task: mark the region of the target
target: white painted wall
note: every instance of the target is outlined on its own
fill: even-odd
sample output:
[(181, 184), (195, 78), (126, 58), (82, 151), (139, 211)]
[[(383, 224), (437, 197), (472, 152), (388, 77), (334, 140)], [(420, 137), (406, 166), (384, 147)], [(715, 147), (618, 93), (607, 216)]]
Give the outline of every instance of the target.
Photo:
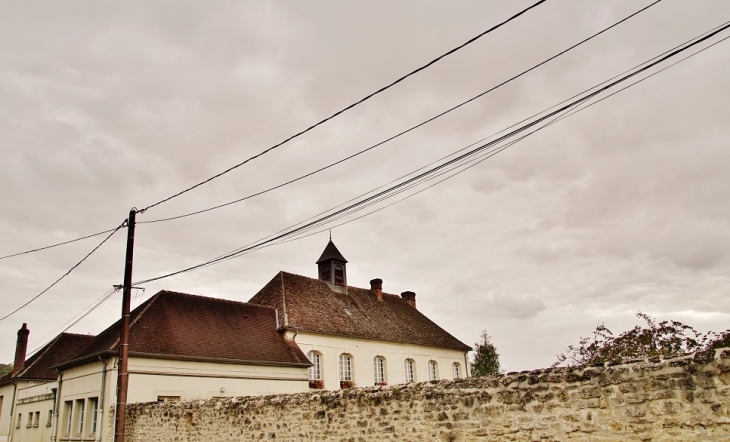
[(339, 354), (346, 353), (353, 356), (353, 377), (356, 387), (374, 386), (374, 359), (377, 355), (386, 359), (386, 382), (391, 385), (405, 382), (404, 360), (411, 359), (415, 362), (415, 382), (428, 381), (428, 361), (433, 360), (438, 364), (438, 379), (452, 379), (452, 363), (460, 363), (461, 377), (467, 377), (468, 367), (464, 352), (440, 348), (373, 340), (300, 332), (287, 331), (287, 337), (294, 340), (305, 354), (313, 350), (321, 354), (322, 375), (325, 389), (332, 390), (339, 389)]
[[(13, 424), (13, 432), (11, 441), (16, 442), (46, 442), (50, 441), (51, 429), (51, 421), (48, 417), (50, 412), (53, 410), (54, 396), (52, 389), (57, 388), (58, 382), (49, 382), (32, 385), (28, 385), (18, 389), (16, 400), (16, 406), (14, 414), (17, 418), (18, 413), (22, 415), (20, 428)], [(28, 424), (29, 416), (31, 420), (30, 425)]]
[[(56, 382), (18, 381), (16, 391), (16, 384), (12, 383), (0, 387), (0, 397), (2, 397), (2, 405), (0, 409), (0, 442), (34, 442), (44, 440), (50, 440), (50, 429), (45, 426), (48, 414), (48, 410), (52, 409), (53, 403), (51, 389), (56, 387)], [(32, 423), (30, 428), (26, 427), (28, 413), (34, 413), (39, 412), (39, 424), (35, 428)], [(20, 427), (16, 429), (18, 413), (22, 413)]]
[[(282, 367), (187, 361), (130, 357), (128, 367), (130, 373), (127, 403), (146, 402), (156, 402), (160, 396), (178, 397), (182, 400), (208, 399), (214, 397), (225, 397), (291, 393), (308, 391), (307, 369), (300, 367)], [(109, 427), (113, 421), (110, 411), (116, 403), (116, 383), (117, 379), (116, 358), (108, 358), (103, 403), (101, 392), (103, 365), (99, 360), (63, 370), (58, 415), (58, 441), (107, 440), (111, 436)], [(89, 398), (99, 398), (98, 431), (92, 435), (87, 431), (78, 436), (77, 431), (77, 401), (85, 400), (87, 414), (89, 410)], [(67, 434), (66, 428), (67, 420), (66, 408), (70, 405), (72, 410), (71, 432)]]

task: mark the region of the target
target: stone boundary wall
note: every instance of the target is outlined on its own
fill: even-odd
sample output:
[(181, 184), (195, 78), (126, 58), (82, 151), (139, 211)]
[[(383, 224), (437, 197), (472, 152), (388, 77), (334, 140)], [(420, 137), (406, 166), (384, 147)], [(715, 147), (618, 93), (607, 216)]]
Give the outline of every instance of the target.
[(175, 403), (153, 403), (128, 405), (128, 442), (206, 442), (267, 440), (290, 441), (578, 441), (730, 441), (730, 349), (720, 349), (667, 360), (642, 361), (606, 367), (554, 368), (496, 376), (333, 391)]

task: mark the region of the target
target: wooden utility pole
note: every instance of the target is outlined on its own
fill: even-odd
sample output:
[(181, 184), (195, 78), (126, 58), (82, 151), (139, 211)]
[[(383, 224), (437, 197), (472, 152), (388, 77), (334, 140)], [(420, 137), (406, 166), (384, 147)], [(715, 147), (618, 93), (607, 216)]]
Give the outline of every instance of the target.
[(125, 438), (125, 417), (128, 387), (128, 363), (130, 324), (130, 311), (133, 261), (135, 221), (137, 209), (133, 208), (130, 210), (127, 226), (128, 232), (126, 250), (126, 256), (123, 287), (122, 312), (118, 362), (117, 398), (114, 442), (124, 442)]

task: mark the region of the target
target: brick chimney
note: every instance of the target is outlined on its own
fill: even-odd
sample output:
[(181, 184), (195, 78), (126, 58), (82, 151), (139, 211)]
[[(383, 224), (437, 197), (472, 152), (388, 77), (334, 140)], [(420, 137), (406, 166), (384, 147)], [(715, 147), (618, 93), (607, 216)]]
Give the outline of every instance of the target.
[(370, 281), (371, 289), (374, 293), (379, 301), (383, 301), (382, 290), (382, 279), (377, 278)]
[(17, 335), (17, 339), (15, 356), (13, 369), (12, 372), (12, 376), (19, 374), (24, 368), (25, 360), (26, 356), (29, 332), (27, 328), (27, 324), (23, 322), (22, 328), (18, 330)]
[(401, 293), (401, 298), (408, 303), (411, 307), (416, 308), (416, 295), (415, 293), (410, 291), (406, 291)]

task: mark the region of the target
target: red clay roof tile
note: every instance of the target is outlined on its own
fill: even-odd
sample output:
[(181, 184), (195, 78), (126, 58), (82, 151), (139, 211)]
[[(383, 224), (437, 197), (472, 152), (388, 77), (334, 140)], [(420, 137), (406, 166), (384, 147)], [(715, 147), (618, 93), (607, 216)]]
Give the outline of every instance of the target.
[(250, 303), (278, 308), (287, 318), (286, 328), (318, 333), (405, 343), (467, 351), (472, 349), (454, 337), (396, 295), (383, 293), (383, 301), (378, 301), (372, 290), (348, 286), (346, 295), (331, 290), (326, 282), (316, 279), (284, 272), (280, 272), (248, 302)]
[[(161, 357), (177, 357), (196, 360), (225, 360), (264, 364), (309, 365), (309, 361), (296, 345), (288, 341), (276, 327), (275, 309), (232, 301), (167, 291), (162, 290), (131, 312), (129, 355), (155, 355)], [(118, 349), (120, 323), (118, 320), (62, 366), (97, 354)]]

